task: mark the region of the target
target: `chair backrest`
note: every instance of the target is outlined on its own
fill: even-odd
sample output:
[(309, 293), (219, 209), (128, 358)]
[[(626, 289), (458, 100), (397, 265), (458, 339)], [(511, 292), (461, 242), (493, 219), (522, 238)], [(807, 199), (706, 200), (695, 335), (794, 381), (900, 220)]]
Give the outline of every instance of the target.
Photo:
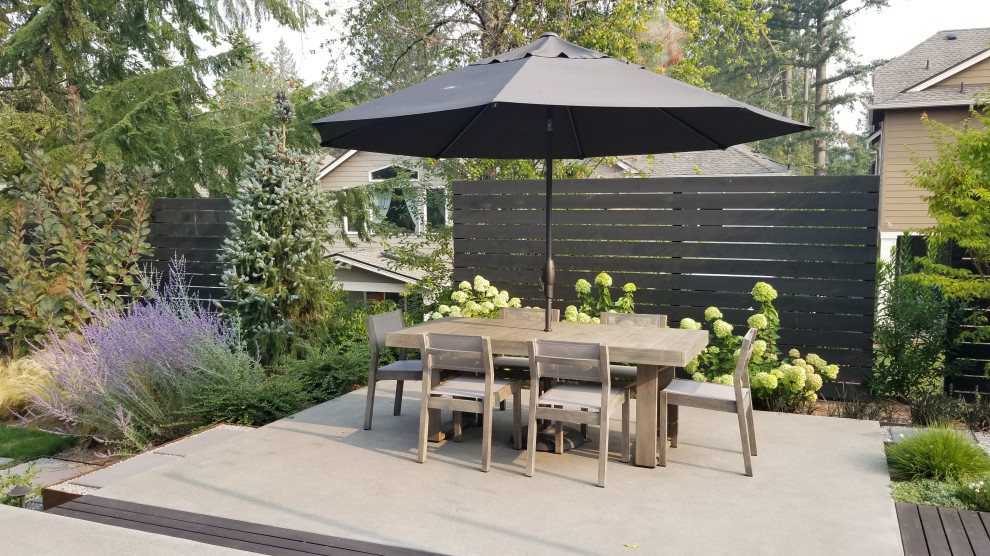
[[(546, 309), (533, 308), (501, 307), (499, 310), (498, 318), (503, 319), (537, 321), (545, 321)], [(553, 309), (551, 317), (554, 322), (560, 322), (560, 309)]]
[(610, 384), (610, 368), (608, 347), (597, 343), (581, 343), (541, 339), (530, 341), (528, 347), (530, 362), (531, 381), (535, 382), (542, 378), (553, 378), (592, 382), (600, 382), (607, 386)]
[(420, 336), (420, 343), (424, 372), (428, 370), (437, 369), (483, 373), (490, 377), (494, 374), (490, 337), (451, 334), (431, 333), (425, 333)]
[(619, 313), (603, 311), (600, 315), (600, 323), (603, 324), (632, 326), (653, 327), (665, 328), (667, 325), (667, 316), (662, 314), (651, 314)]
[(380, 350), (384, 348), (387, 334), (404, 328), (404, 324), (401, 311), (397, 310), (390, 312), (366, 317), (365, 322), (369, 341), (373, 348)]
[(741, 388), (750, 388), (750, 378), (748, 368), (753, 352), (753, 344), (756, 339), (757, 333), (757, 329), (751, 327), (744, 337), (740, 350), (734, 376), (733, 384), (736, 391), (737, 400), (741, 398)]

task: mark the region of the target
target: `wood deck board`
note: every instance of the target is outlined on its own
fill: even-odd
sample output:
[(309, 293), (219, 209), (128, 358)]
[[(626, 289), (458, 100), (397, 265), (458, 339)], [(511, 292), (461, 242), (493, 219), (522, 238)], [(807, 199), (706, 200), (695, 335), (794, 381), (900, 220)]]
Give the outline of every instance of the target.
[(966, 531), (963, 526), (958, 510), (950, 508), (943, 508), (939, 507), (938, 512), (952, 556), (975, 556), (970, 544)]
[(91, 496), (85, 496), (48, 511), (54, 514), (210, 544), (264, 554), (383, 555), (430, 554), (426, 552), (345, 538), (317, 534), (254, 523)]
[(986, 554), (990, 555), (990, 513), (894, 502), (905, 556), (974, 556)]
[(903, 548), (906, 556), (928, 556), (928, 549), (918, 510), (918, 506), (911, 504), (896, 502), (895, 507), (897, 513)]
[(972, 549), (975, 554), (990, 554), (990, 537), (980, 518), (980, 514), (974, 511), (960, 510), (959, 513), (962, 524), (965, 529)]
[(920, 516), (923, 530), (928, 547), (929, 554), (933, 556), (951, 556), (951, 552), (945, 534), (937, 508), (934, 506), (925, 506), (923, 505), (918, 507), (918, 512)]

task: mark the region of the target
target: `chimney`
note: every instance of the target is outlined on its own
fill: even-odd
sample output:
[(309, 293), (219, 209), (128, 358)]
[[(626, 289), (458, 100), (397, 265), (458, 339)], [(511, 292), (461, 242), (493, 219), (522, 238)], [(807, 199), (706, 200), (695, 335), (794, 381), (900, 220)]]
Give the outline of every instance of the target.
[(955, 32), (949, 32), (946, 36), (946, 40), (956, 40), (957, 38), (957, 36)]

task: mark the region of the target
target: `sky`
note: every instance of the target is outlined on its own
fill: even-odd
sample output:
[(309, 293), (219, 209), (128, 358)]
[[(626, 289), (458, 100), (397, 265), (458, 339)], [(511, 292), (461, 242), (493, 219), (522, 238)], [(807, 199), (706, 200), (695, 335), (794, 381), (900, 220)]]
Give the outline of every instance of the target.
[[(855, 52), (862, 61), (897, 57), (937, 32), (944, 30), (990, 27), (990, 0), (889, 0), (890, 6), (879, 11), (863, 11), (852, 17), (849, 23)], [(253, 38), (260, 43), (263, 52), (270, 53), (281, 37), (296, 58), (300, 76), (307, 83), (322, 79), (324, 70), (331, 59), (331, 53), (319, 46), (328, 38), (337, 35), (340, 28), (339, 20), (323, 27), (311, 29), (305, 33), (297, 33), (267, 25)], [(865, 109), (836, 115), (841, 129), (852, 132), (857, 131), (858, 124), (865, 118)], [(336, 4), (350, 4), (345, 0)]]

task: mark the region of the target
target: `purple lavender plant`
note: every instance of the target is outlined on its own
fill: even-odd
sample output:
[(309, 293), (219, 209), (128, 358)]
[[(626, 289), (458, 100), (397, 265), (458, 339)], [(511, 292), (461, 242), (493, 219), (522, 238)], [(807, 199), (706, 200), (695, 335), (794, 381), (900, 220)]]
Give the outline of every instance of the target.
[(104, 440), (119, 452), (145, 450), (147, 446), (182, 436), (203, 423), (204, 416), (195, 411), (194, 397), (204, 389), (259, 381), (264, 377), (260, 367), (242, 348), (235, 332), (216, 312), (190, 299), (183, 260), (171, 262), (168, 279), (156, 288), (157, 276), (147, 272), (142, 278), (152, 295), (121, 310), (106, 304), (93, 305), (78, 297), (81, 309), (89, 314), (89, 323), (81, 327), (78, 333), (62, 336), (52, 333), (35, 349), (34, 358), (53, 373), (48, 386), (34, 396), (22, 419), (35, 422), (62, 434), (85, 435)]

